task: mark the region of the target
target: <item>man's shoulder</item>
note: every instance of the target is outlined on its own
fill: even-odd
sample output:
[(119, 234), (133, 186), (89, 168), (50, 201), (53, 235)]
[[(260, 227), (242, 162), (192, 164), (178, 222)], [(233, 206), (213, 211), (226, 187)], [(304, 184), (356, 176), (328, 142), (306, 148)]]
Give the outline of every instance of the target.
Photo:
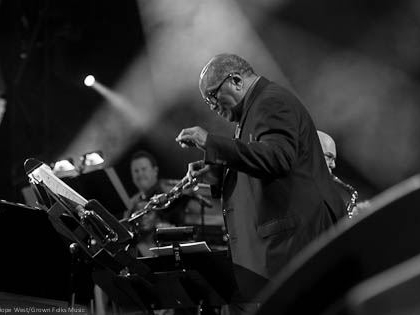
[(258, 94), (254, 100), (254, 110), (259, 111), (276, 111), (280, 109), (289, 108), (293, 111), (304, 107), (302, 103), (295, 93), (289, 89), (269, 80), (265, 86), (261, 88)]
[(291, 101), (300, 103), (300, 101), (297, 96), (295, 92), (288, 88), (284, 86), (280, 85), (275, 82), (271, 81), (268, 81), (268, 82), (262, 90), (260, 95), (264, 98), (277, 98), (281, 100)]

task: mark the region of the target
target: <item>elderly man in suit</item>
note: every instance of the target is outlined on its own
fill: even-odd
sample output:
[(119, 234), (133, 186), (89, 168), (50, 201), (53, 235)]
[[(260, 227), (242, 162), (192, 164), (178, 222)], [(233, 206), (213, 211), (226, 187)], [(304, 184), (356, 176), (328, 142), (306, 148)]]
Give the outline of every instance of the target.
[(249, 63), (239, 56), (231, 54), (220, 54), (212, 58), (205, 66), (200, 74), (199, 87), (203, 98), (210, 108), (225, 119), (238, 125), (233, 139), (208, 132), (199, 126), (183, 129), (176, 139), (183, 148), (196, 147), (204, 151), (204, 160), (190, 163), (189, 170), (190, 177), (206, 176), (212, 185), (212, 193), (221, 197), (224, 218), (229, 237), (230, 250), (240, 293), (248, 298), (255, 296), (263, 283), (248, 275), (254, 273), (262, 279), (272, 279), (292, 257), (306, 245), (331, 226), (336, 220), (334, 209), (343, 205), (332, 184), (314, 124), (308, 112), (296, 96), (288, 90), (255, 73)]

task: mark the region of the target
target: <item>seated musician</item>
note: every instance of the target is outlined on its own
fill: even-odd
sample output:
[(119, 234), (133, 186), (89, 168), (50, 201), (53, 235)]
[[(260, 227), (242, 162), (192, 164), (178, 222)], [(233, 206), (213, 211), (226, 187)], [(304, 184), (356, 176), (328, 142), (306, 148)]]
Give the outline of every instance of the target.
[(335, 142), (332, 137), (325, 133), (321, 131), (317, 131), (318, 135), (324, 155), (327, 166), (337, 189), (345, 204), (346, 212), (336, 214), (339, 218), (347, 216), (351, 218), (353, 216), (358, 214), (358, 212), (369, 205), (369, 201), (358, 202), (358, 192), (350, 185), (344, 182), (333, 174), (333, 170), (336, 166), (336, 161), (337, 155), (336, 150), (336, 146)]
[[(130, 199), (130, 207), (124, 214), (124, 218), (129, 218), (135, 213), (141, 212), (152, 196), (160, 194), (166, 193), (170, 187), (158, 179), (158, 175), (159, 169), (156, 160), (153, 155), (146, 151), (137, 151), (132, 155), (131, 162), (131, 173), (133, 182), (139, 191)], [(139, 235), (138, 233), (137, 255), (144, 256), (151, 256), (152, 254), (148, 249), (155, 246), (154, 239), (154, 232), (156, 228), (180, 225), (183, 223), (184, 209), (187, 201), (183, 196), (167, 209), (164, 210), (152, 211), (144, 215), (139, 219), (138, 223)]]

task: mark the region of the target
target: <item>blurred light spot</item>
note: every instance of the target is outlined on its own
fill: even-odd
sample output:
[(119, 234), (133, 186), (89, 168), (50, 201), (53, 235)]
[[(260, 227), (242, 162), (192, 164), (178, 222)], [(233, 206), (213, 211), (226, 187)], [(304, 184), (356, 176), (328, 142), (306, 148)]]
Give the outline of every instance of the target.
[(84, 81), (84, 84), (89, 87), (90, 87), (91, 85), (92, 87), (95, 82), (95, 77), (93, 75), (90, 75), (86, 76), (86, 77)]
[[(161, 123), (162, 116), (173, 106), (187, 102), (191, 106), (205, 106), (198, 90), (198, 79), (202, 66), (214, 55), (223, 52), (237, 53), (249, 61), (257, 72), (268, 76), (275, 81), (285, 81), (284, 76), (256, 32), (235, 1), (231, 0), (179, 0), (175, 6), (172, 1), (165, 0), (143, 1), (139, 0), (138, 4), (146, 40), (146, 47), (142, 54), (130, 65), (116, 87), (107, 87), (96, 81), (93, 88), (105, 98), (106, 102), (94, 115), (79, 135), (67, 149), (63, 156), (79, 154), (83, 152), (100, 149), (111, 163), (117, 158), (142, 135), (152, 139), (154, 143), (163, 143), (161, 150), (169, 151), (173, 148), (166, 145), (169, 141), (176, 148), (175, 138), (179, 130), (175, 126)], [(209, 114), (195, 123), (200, 124), (215, 120), (216, 116), (209, 111), (202, 111)], [(216, 124), (208, 123), (214, 130), (209, 131), (224, 131)], [(218, 124), (223, 124), (221, 119)]]

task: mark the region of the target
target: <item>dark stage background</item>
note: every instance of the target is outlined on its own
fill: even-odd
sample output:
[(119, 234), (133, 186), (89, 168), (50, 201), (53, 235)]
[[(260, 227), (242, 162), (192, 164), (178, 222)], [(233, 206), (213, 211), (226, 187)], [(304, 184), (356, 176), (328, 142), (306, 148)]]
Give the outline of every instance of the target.
[[(188, 163), (201, 158), (202, 153), (192, 150), (182, 150), (174, 140), (182, 128), (199, 125), (213, 133), (231, 135), (233, 128), (210, 111), (201, 99), (198, 89), (198, 78), (202, 67), (213, 55), (223, 52), (236, 53), (248, 59), (258, 73), (295, 90), (310, 112), (318, 129), (328, 132), (336, 141), (338, 154), (336, 174), (359, 191), (360, 199), (367, 199), (420, 171), (420, 96), (419, 92), (420, 66), (420, 3), (415, 0), (390, 1), (386, 0), (236, 0), (126, 0), (122, 1), (98, 0), (53, 1), (49, 0), (0, 0), (0, 95), (7, 100), (6, 111), (0, 126), (0, 198), (12, 202), (23, 202), (22, 188), (28, 184), (23, 167), (25, 159), (34, 157), (48, 163), (70, 157), (77, 161), (82, 154), (96, 150), (102, 150), (108, 167), (114, 167), (131, 196), (134, 192), (129, 171), (129, 156), (138, 149), (150, 150), (157, 158), (162, 178), (182, 178), (186, 172)], [(50, 225), (45, 215), (28, 208), (1, 206), (2, 248), (6, 263), (1, 274), (3, 291), (63, 300), (69, 296), (69, 253)], [(98, 82), (92, 89), (84, 85), (83, 80), (87, 74), (93, 74)], [(81, 304), (91, 298), (92, 288), (86, 285)], [(18, 262), (31, 262), (23, 272)]]
[[(12, 201), (22, 201), (20, 190), (27, 182), (23, 170), (23, 161), (30, 156), (49, 163), (68, 157), (76, 158), (86, 152), (102, 149), (109, 166), (114, 166), (131, 194), (134, 190), (129, 178), (128, 160), (131, 153), (138, 149), (147, 149), (158, 157), (161, 178), (180, 178), (185, 174), (188, 162), (201, 158), (201, 152), (182, 150), (173, 140), (182, 128), (199, 124), (215, 133), (229, 134), (233, 129), (211, 113), (200, 99), (197, 83), (201, 67), (214, 54), (225, 51), (232, 51), (245, 57), (254, 65), (257, 72), (294, 89), (302, 99), (311, 113), (318, 128), (332, 135), (336, 139), (338, 155), (336, 174), (357, 188), (362, 198), (366, 199), (419, 171), (420, 151), (418, 144), (419, 128), (420, 7), (417, 1), (312, 1), (306, 0), (284, 1), (175, 1), (47, 1), (2, 0), (0, 4), (0, 62), (1, 72), (0, 91), (7, 99), (6, 113), (0, 128), (1, 153), (0, 158), (0, 198)], [(92, 73), (106, 90), (101, 92), (83, 85), (83, 78)]]

